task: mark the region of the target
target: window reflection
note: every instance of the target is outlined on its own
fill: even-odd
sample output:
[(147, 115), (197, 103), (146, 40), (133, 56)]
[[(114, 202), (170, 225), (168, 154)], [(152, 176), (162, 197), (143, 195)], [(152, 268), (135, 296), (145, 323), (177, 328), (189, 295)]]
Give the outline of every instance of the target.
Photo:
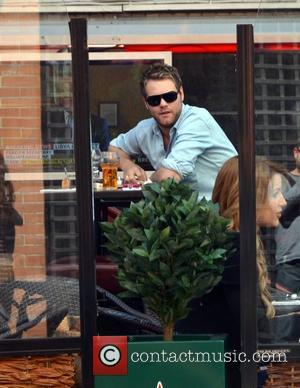
[[(72, 110), (70, 61), (62, 61), (52, 67), (53, 62), (40, 61), (40, 55), (28, 55), (20, 49), (19, 62), (12, 62), (7, 55), (0, 64), (2, 81), (0, 102), (1, 106), (0, 192), (0, 338), (23, 338), (80, 335), (78, 270), (77, 227), (77, 216), (74, 210), (76, 201), (74, 193), (72, 198), (64, 193), (50, 193), (45, 190), (60, 188), (66, 169), (68, 174), (72, 172), (74, 180), (73, 130), (68, 118)], [(65, 259), (71, 256), (73, 266), (77, 267), (77, 271), (48, 271), (50, 264), (56, 258)], [(63, 204), (63, 209), (69, 209), (68, 215), (54, 214), (58, 204)]]
[(284, 342), (293, 343), (298, 343), (300, 336), (300, 293), (300, 275), (299, 266), (300, 260), (298, 242), (300, 238), (300, 170), (297, 166), (297, 149), (300, 139), (300, 132), (298, 128), (298, 106), (299, 90), (295, 83), (298, 78), (299, 70), (299, 52), (279, 52), (275, 53), (265, 51), (256, 54), (255, 67), (260, 70), (256, 73), (255, 90), (260, 90), (260, 94), (255, 94), (255, 99), (261, 103), (256, 105), (256, 153), (276, 162), (283, 170), (281, 176), (281, 190), (287, 203), (282, 213), (279, 225), (275, 228), (262, 228), (262, 236), (268, 267), (269, 285), (276, 314), (275, 318), (270, 320), (268, 328), (263, 331), (260, 327), (259, 338), (260, 342), (265, 342), (276, 344)]

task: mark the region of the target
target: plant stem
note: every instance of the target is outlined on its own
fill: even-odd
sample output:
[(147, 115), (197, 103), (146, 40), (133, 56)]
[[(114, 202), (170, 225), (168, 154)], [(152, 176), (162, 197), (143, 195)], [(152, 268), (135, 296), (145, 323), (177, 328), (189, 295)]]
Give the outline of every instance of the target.
[(174, 324), (172, 323), (168, 323), (164, 328), (164, 340), (167, 341), (172, 341), (173, 339)]

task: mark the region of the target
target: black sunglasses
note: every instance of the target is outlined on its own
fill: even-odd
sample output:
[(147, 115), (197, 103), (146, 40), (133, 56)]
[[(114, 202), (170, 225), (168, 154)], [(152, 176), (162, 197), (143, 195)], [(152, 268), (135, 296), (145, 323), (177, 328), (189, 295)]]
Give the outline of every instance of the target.
[(162, 98), (168, 103), (174, 102), (177, 98), (178, 94), (178, 92), (172, 91), (164, 93), (160, 95), (158, 95), (148, 96), (146, 99), (147, 103), (151, 106), (159, 106)]

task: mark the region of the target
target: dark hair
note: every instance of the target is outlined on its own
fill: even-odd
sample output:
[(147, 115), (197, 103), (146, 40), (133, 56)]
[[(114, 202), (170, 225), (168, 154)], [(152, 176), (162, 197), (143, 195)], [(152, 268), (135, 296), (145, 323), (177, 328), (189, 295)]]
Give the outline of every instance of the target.
[(149, 80), (158, 80), (169, 79), (173, 81), (176, 87), (176, 88), (178, 92), (181, 86), (182, 88), (182, 81), (177, 69), (174, 67), (169, 65), (157, 63), (152, 65), (144, 71), (141, 78), (140, 83), (141, 92), (144, 97), (146, 97), (145, 88)]

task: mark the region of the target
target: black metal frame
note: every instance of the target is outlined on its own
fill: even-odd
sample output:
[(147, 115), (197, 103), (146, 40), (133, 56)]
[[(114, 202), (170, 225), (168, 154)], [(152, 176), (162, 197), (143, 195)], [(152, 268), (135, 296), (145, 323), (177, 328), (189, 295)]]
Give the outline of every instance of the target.
[(97, 319), (96, 290), (95, 257), (94, 220), (93, 207), (93, 195), (91, 162), (90, 131), (87, 130), (90, 126), (89, 101), (88, 57), (87, 36), (87, 24), (86, 19), (78, 19), (70, 20), (70, 27), (72, 50), (73, 103), (74, 119), (74, 134), (75, 156), (76, 178), (76, 187), (78, 210), (79, 236), (79, 255), (80, 259), (79, 263), (80, 299), (81, 340), (82, 348), (82, 381), (84, 387), (93, 387), (95, 382), (92, 373), (93, 337), (97, 333), (96, 317)]
[(78, 337), (67, 337), (65, 338), (43, 338), (21, 339), (11, 339), (1, 340), (0, 343), (1, 347), (0, 354), (1, 357), (10, 357), (15, 356), (52, 354), (69, 353), (77, 353), (81, 351), (81, 339)]
[[(268, 352), (277, 351), (286, 351), (287, 360), (300, 361), (300, 344), (292, 343), (258, 344), (257, 339), (257, 282), (256, 259), (256, 213), (255, 154), (254, 93), (254, 50), (253, 25), (237, 25), (237, 59), (238, 93), (239, 131), (239, 178), (240, 200), (240, 255), (242, 259), (240, 262), (241, 300), (241, 350), (247, 354), (249, 360), (258, 349)], [(242, 388), (251, 388), (257, 386), (257, 365), (253, 362), (241, 363)]]
[[(254, 77), (253, 73), (254, 65), (253, 25), (237, 25), (237, 52), (238, 94), (239, 132), (239, 163), (240, 217), (240, 257), (243, 258), (240, 263), (241, 305), (241, 350), (247, 354), (247, 358), (251, 360), (251, 355), (256, 352), (257, 342), (257, 330), (256, 326), (257, 312), (256, 241), (256, 224), (255, 177), (255, 156), (254, 101)], [(257, 376), (256, 366), (253, 362), (241, 363), (241, 376), (243, 388), (252, 388), (256, 386)]]

